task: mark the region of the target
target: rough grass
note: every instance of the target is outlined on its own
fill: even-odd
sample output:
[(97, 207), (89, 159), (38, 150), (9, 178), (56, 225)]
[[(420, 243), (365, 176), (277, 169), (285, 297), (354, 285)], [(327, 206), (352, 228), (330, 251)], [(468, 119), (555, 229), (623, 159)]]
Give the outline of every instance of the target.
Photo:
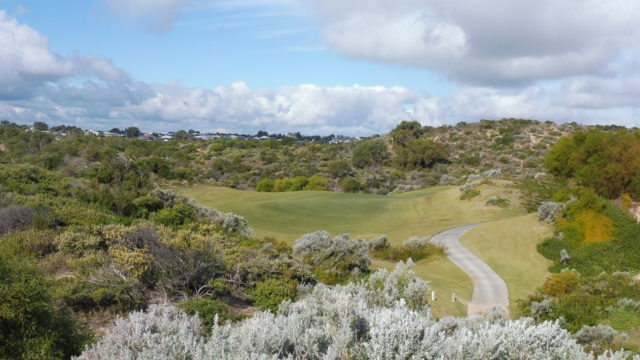
[[(371, 238), (383, 234), (388, 234), (391, 244), (398, 245), (411, 236), (427, 236), (453, 227), (474, 223), (495, 220), (522, 214), (523, 210), (518, 207), (517, 191), (494, 185), (482, 185), (482, 195), (470, 200), (463, 201), (459, 200), (460, 192), (456, 187), (438, 187), (387, 196), (364, 194), (349, 194), (330, 192), (306, 191), (279, 193), (264, 193), (201, 185), (179, 188), (178, 192), (203, 204), (227, 212), (234, 212), (246, 218), (258, 237), (268, 236), (291, 243), (303, 234), (319, 230), (325, 230), (335, 235), (349, 233), (355, 237)], [(491, 195), (509, 199), (514, 206), (507, 208), (485, 205), (486, 201)]]
[(515, 300), (522, 299), (535, 292), (536, 288), (542, 285), (548, 275), (548, 269), (552, 262), (537, 252), (536, 246), (552, 233), (552, 226), (537, 220), (537, 214), (530, 214), (525, 216), (521, 216), (487, 223), (470, 230), (462, 236), (461, 241), (464, 246), (488, 264), (497, 274), (503, 278), (508, 287), (511, 313), (515, 315), (516, 305)]

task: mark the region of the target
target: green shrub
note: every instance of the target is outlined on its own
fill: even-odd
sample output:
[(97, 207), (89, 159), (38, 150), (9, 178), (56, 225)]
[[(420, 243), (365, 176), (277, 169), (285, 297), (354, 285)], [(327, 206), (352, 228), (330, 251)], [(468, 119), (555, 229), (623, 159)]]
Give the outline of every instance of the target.
[(191, 222), (195, 219), (196, 214), (194, 209), (190, 206), (186, 204), (177, 204), (172, 207), (163, 209), (155, 213), (150, 218), (157, 223), (171, 227), (176, 228)]
[(192, 316), (197, 314), (201, 321), (207, 332), (212, 328), (215, 323), (216, 314), (218, 316), (218, 320), (220, 324), (224, 323), (229, 320), (237, 320), (240, 318), (232, 313), (230, 307), (221, 300), (212, 298), (195, 298), (186, 300), (180, 303), (179, 306), (182, 309), (188, 314)]
[(311, 191), (324, 191), (328, 190), (328, 183), (329, 183), (328, 179), (320, 175), (315, 175), (308, 179), (309, 180), (307, 184), (304, 189), (304, 190)]
[(348, 193), (355, 193), (361, 191), (363, 186), (362, 185), (358, 180), (349, 177), (341, 180), (340, 184), (343, 192)]
[(284, 301), (295, 297), (297, 284), (295, 281), (288, 281), (280, 279), (270, 279), (257, 283), (255, 288), (252, 292), (253, 303), (263, 310), (276, 311), (280, 303)]
[(51, 300), (48, 287), (41, 273), (34, 267), (0, 253), (0, 359), (41, 359), (45, 360), (62, 359), (67, 359), (80, 353), (91, 337), (89, 331), (80, 326), (66, 311), (55, 308)]
[(256, 186), (256, 190), (260, 192), (270, 192), (274, 191), (275, 181), (271, 179), (267, 178), (265, 178), (258, 182)]

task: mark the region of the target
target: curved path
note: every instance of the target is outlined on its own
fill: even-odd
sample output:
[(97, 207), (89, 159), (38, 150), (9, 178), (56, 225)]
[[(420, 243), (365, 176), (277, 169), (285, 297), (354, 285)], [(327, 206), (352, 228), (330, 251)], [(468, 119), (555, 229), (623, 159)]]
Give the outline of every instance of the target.
[(451, 229), (432, 236), (431, 242), (444, 247), (446, 255), (451, 261), (465, 272), (473, 280), (473, 289), (472, 298), (468, 305), (468, 315), (484, 314), (497, 306), (508, 316), (508, 291), (504, 280), (497, 274), (485, 263), (464, 247), (459, 240), (460, 236), (469, 230), (480, 224), (472, 224)]

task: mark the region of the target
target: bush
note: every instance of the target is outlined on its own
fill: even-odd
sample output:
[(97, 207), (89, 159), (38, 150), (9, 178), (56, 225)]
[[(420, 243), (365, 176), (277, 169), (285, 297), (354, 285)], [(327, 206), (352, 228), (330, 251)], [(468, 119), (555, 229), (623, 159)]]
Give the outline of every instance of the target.
[(328, 190), (328, 179), (322, 176), (318, 175), (313, 175), (309, 180), (307, 184), (304, 189), (304, 190), (311, 191), (324, 191)]
[(147, 313), (133, 313), (127, 318), (118, 320), (115, 327), (81, 356), (79, 360), (118, 359), (191, 359), (195, 360), (268, 359), (316, 360), (325, 359), (563, 359), (571, 360), (624, 359), (630, 354), (622, 352), (597, 357), (584, 351), (574, 338), (556, 322), (535, 323), (528, 317), (511, 321), (492, 314), (486, 317), (450, 318), (435, 321), (425, 305), (429, 286), (412, 272), (411, 265), (399, 264), (394, 271), (379, 270), (367, 282), (337, 286), (318, 285), (305, 296), (296, 302), (283, 304), (276, 314), (265, 312), (228, 327), (214, 326), (211, 335), (201, 336), (199, 321), (168, 306), (152, 306)]
[(264, 178), (256, 184), (256, 190), (259, 192), (271, 192), (274, 190), (275, 182), (274, 180), (268, 178)]
[(218, 299), (208, 298), (194, 298), (183, 301), (178, 306), (189, 315), (193, 316), (197, 314), (205, 330), (209, 331), (216, 323), (216, 317), (219, 323), (224, 323), (228, 320), (237, 318), (232, 315), (230, 307), (225, 303)]
[(389, 241), (387, 235), (381, 235), (370, 240), (368, 244), (370, 250), (381, 250), (386, 249), (390, 247)]
[(275, 312), (282, 301), (293, 299), (296, 294), (296, 289), (297, 285), (295, 281), (290, 281), (278, 279), (269, 279), (264, 281), (263, 281), (256, 284), (256, 288), (251, 293), (254, 304), (258, 306), (262, 310)]
[[(357, 143), (353, 151), (352, 158), (352, 162), (356, 167), (363, 168), (374, 165), (382, 165), (389, 155), (386, 144), (382, 140), (376, 139), (372, 140), (364, 140)], [(347, 176), (351, 174), (346, 173), (342, 176)]]
[(354, 193), (358, 192), (362, 190), (362, 185), (360, 182), (353, 178), (345, 178), (341, 180), (340, 184), (343, 192), (348, 193)]
[(74, 355), (78, 355), (90, 338), (89, 331), (77, 324), (70, 314), (55, 307), (51, 299), (48, 287), (42, 275), (37, 268), (0, 253), (0, 359), (67, 359)]
[(59, 250), (66, 254), (72, 255), (77, 257), (81, 257), (91, 252), (102, 250), (106, 250), (106, 244), (102, 239), (96, 236), (77, 232), (69, 231), (59, 235), (56, 240)]
[(177, 204), (170, 208), (165, 208), (155, 213), (150, 218), (157, 223), (160, 224), (171, 227), (176, 228), (191, 222), (195, 219), (196, 212), (192, 207), (186, 204)]
[(35, 216), (34, 210), (28, 207), (20, 205), (13, 205), (8, 207), (0, 209), (0, 236), (4, 235), (10, 232), (23, 229), (29, 226)]
[(566, 206), (562, 203), (555, 202), (549, 201), (545, 201), (547, 202), (542, 203), (538, 209), (539, 215), (539, 220), (544, 221), (550, 224), (554, 224), (557, 218)]

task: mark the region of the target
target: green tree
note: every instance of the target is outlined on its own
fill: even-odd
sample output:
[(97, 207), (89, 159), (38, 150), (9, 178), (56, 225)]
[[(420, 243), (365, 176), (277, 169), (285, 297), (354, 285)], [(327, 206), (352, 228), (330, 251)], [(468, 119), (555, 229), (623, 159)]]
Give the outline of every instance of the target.
[(406, 144), (409, 140), (413, 139), (417, 139), (421, 137), (423, 133), (423, 129), (420, 123), (416, 121), (403, 121), (393, 129), (390, 133), (391, 137), (393, 141), (394, 145), (399, 146)]
[(386, 145), (381, 139), (375, 139), (371, 140), (365, 140), (358, 143), (354, 149), (352, 157), (352, 162), (356, 167), (363, 168), (369, 166), (383, 163), (388, 157), (389, 153)]
[(412, 139), (407, 142), (405, 146), (399, 146), (395, 148), (396, 154), (396, 161), (401, 167), (408, 168), (428, 168), (439, 162), (444, 162), (448, 161), (448, 151), (444, 145), (429, 139)]
[(137, 127), (129, 127), (125, 130), (125, 134), (127, 138), (135, 138), (141, 135), (141, 132), (139, 128)]
[(184, 130), (180, 130), (176, 132), (174, 136), (174, 139), (179, 140), (189, 140), (193, 139), (193, 136), (191, 134)]
[(46, 123), (42, 122), (34, 122), (33, 124), (33, 128), (38, 131), (45, 131), (49, 129), (48, 125)]

